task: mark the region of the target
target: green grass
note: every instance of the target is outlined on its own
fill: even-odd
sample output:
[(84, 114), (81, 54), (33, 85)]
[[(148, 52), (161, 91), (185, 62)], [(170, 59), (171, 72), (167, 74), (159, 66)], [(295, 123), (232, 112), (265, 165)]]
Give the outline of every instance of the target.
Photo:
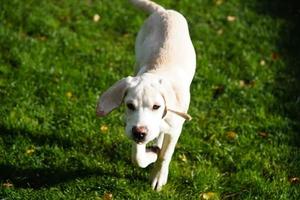
[[(160, 193), (152, 192), (148, 179), (150, 168), (140, 169), (133, 166), (130, 160), (130, 141), (124, 136), (123, 107), (106, 118), (96, 119), (95, 108), (97, 96), (116, 81), (133, 73), (135, 36), (146, 16), (123, 0), (105, 1), (74, 0), (66, 1), (12, 0), (0, 2), (0, 193), (0, 199), (105, 199), (105, 195), (111, 193), (114, 199), (201, 199), (248, 199), (299, 199), (300, 195), (300, 153), (300, 50), (299, 7), (295, 1), (265, 0), (202, 0), (192, 1), (156, 0), (166, 7), (178, 10), (186, 16), (197, 55), (197, 70), (192, 86), (192, 99), (190, 110), (193, 120), (186, 123), (171, 163), (168, 183)], [(99, 14), (101, 18), (97, 23), (93, 21), (94, 14)], [(234, 16), (233, 21), (228, 20), (228, 16)]]

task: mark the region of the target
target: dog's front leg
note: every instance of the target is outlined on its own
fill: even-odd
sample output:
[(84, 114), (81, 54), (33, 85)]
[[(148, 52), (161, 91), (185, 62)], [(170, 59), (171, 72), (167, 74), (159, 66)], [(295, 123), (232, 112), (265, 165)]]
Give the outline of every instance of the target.
[(156, 161), (158, 156), (156, 152), (146, 149), (146, 145), (144, 144), (138, 144), (134, 142), (133, 141), (132, 148), (132, 159), (133, 163), (137, 164), (139, 167), (144, 168), (148, 166), (150, 164)]
[(169, 165), (175, 148), (177, 142), (181, 131), (181, 129), (172, 134), (165, 134), (164, 137), (161, 151), (153, 169), (151, 175), (152, 185), (152, 189), (158, 191), (160, 191), (163, 185), (165, 185), (167, 182), (169, 169)]

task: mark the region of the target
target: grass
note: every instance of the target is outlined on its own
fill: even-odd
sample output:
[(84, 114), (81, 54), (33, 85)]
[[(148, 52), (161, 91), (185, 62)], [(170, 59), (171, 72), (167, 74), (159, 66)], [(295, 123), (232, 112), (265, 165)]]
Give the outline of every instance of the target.
[[(125, 137), (122, 108), (102, 120), (95, 117), (95, 103), (99, 93), (121, 78), (133, 73), (135, 36), (146, 16), (132, 7), (127, 1), (118, 0), (110, 1), (75, 0), (65, 1), (11, 0), (2, 2), (0, 6), (0, 182), (0, 199), (111, 199), (110, 194), (115, 199), (298, 199), (300, 195), (300, 138), (300, 52), (299, 6), (296, 1), (264, 0), (210, 0), (188, 1), (156, 0), (166, 7), (176, 9), (185, 15), (189, 23), (191, 35), (197, 54), (197, 71), (192, 86), (192, 99), (190, 110), (193, 120), (186, 123), (171, 163), (168, 183), (160, 193), (153, 192), (148, 181), (149, 169), (140, 169), (133, 166), (130, 160), (130, 141)], [(92, 21), (95, 14), (101, 15), (98, 22)]]

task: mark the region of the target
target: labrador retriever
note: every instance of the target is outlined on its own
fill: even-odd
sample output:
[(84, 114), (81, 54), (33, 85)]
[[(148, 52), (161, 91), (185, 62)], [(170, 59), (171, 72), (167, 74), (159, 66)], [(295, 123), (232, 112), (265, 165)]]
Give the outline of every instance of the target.
[[(149, 0), (130, 0), (131, 3), (150, 14), (148, 18), (144, 23), (137, 36), (135, 45), (136, 61), (136, 72), (135, 76), (129, 76), (117, 82), (101, 95), (98, 101), (96, 111), (97, 115), (102, 117), (105, 116), (124, 102), (126, 106), (126, 134), (132, 141), (132, 161), (140, 167), (145, 168), (151, 163), (155, 163), (151, 174), (152, 188), (158, 192), (167, 181), (170, 161), (185, 121), (192, 119), (187, 113), (190, 101), (190, 85), (194, 75), (196, 67), (196, 57), (194, 48), (190, 38), (188, 26), (186, 19), (178, 12), (173, 10), (166, 10), (161, 6)], [(151, 141), (155, 141), (155, 147), (145, 147)]]

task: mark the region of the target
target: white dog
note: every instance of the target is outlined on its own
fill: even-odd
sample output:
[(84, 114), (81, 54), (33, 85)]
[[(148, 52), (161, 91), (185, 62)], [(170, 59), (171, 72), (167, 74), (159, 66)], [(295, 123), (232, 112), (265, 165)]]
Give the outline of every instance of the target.
[[(167, 181), (170, 161), (185, 120), (190, 120), (191, 118), (187, 113), (190, 101), (190, 85), (195, 72), (196, 64), (196, 58), (194, 49), (189, 34), (188, 26), (184, 17), (178, 12), (171, 10), (166, 10), (158, 4), (148, 0), (131, 0), (132, 3), (141, 9), (151, 14), (142, 27), (137, 36), (135, 49), (136, 55), (136, 65), (138, 73), (133, 77), (126, 77), (116, 83), (101, 95), (97, 107), (97, 116), (105, 116), (120, 105), (124, 99), (126, 107), (126, 134), (133, 140), (132, 147), (132, 159), (134, 163), (143, 168), (155, 162), (155, 165), (151, 176), (152, 186), (153, 189), (159, 191)], [(145, 146), (151, 140), (155, 140), (157, 146), (150, 148)]]

